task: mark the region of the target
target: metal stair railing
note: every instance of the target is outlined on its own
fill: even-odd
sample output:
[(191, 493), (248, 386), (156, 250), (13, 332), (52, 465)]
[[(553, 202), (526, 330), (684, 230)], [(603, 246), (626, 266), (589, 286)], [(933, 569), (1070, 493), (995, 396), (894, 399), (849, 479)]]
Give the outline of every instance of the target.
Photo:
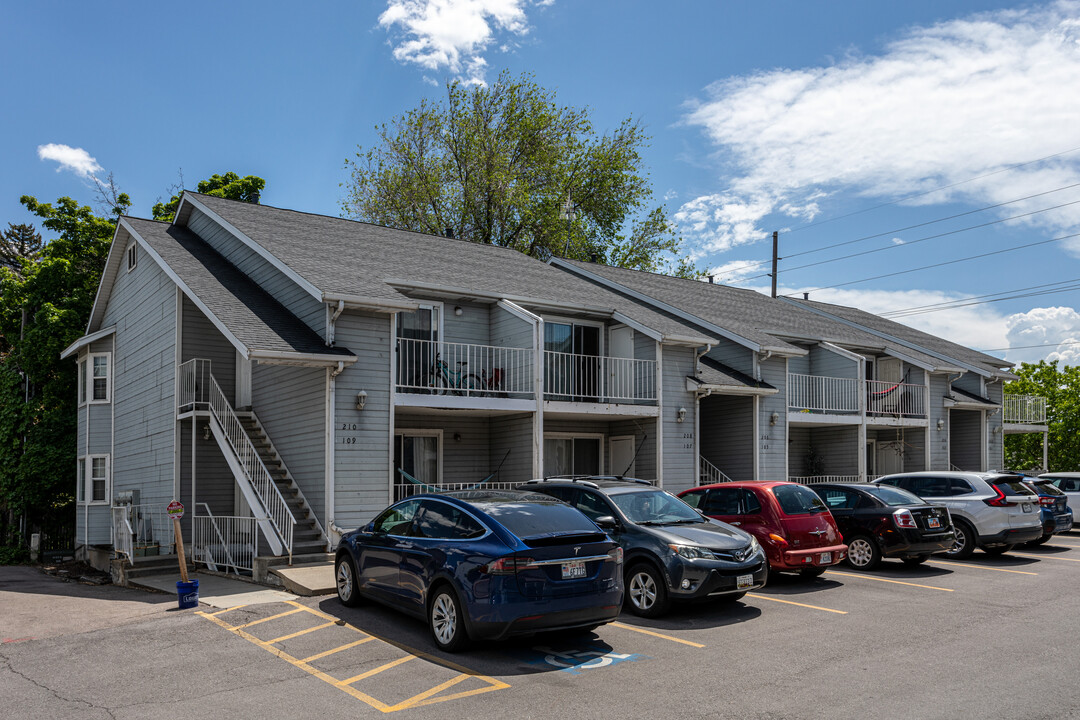
[[(195, 515), (194, 522), (193, 554), (195, 561), (199, 561), (199, 550), (203, 551), (203, 561), (215, 572), (218, 562), (228, 568), (232, 568), (233, 572), (239, 576), (239, 569), (252, 570), (249, 555), (254, 556), (254, 551), (245, 552), (245, 557), (241, 560), (248, 560), (247, 564), (239, 564), (230, 549), (230, 545), (235, 542), (240, 534), (237, 528), (232, 527), (236, 520), (249, 520), (252, 527), (246, 534), (252, 537), (251, 532), (254, 528), (254, 518), (224, 517), (220, 518), (226, 523), (226, 533), (231, 541), (227, 541), (218, 525), (217, 519), (213, 514), (209, 506), (205, 503), (197, 503), (203, 507), (204, 515)], [(204, 524), (209, 524), (224, 554), (224, 561), (215, 558), (210, 545), (204, 538)]]
[(259, 455), (238, 417), (214, 378), (211, 375), (209, 405), (212, 418), (216, 421), (259, 500), (268, 519), (288, 553), (291, 563), (294, 529), (296, 522), (285, 500)]
[(700, 462), (699, 485), (713, 484), (727, 482), (732, 482), (732, 479), (703, 457), (701, 457)]

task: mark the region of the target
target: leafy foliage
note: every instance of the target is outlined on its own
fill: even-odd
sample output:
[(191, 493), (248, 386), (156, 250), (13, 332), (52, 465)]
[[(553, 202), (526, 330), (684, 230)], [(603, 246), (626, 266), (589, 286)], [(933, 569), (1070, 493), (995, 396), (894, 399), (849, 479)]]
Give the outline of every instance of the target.
[[(1048, 451), (1048, 471), (1080, 471), (1080, 367), (1058, 367), (1058, 361), (1048, 362), (1044, 360), (1034, 364), (1023, 363), (1015, 373), (1020, 379), (1010, 382), (1006, 389), (1010, 394), (1035, 395), (1043, 396), (1047, 399)], [(1042, 468), (1042, 437), (1040, 433), (1006, 435), (1005, 440), (1005, 467), (1017, 470)]]
[[(208, 179), (198, 183), (196, 190), (200, 193), (222, 198), (236, 200), (258, 204), (261, 192), (265, 187), (265, 180), (257, 176), (249, 175), (242, 178), (235, 172), (227, 172), (222, 175), (214, 174)], [(170, 221), (174, 218), (176, 210), (179, 204), (180, 194), (174, 194), (167, 203), (157, 202), (152, 209), (152, 219), (160, 221)]]
[(9, 228), (0, 235), (0, 266), (5, 266), (17, 272), (21, 272), (23, 261), (33, 260), (42, 247), (42, 237), (35, 229), (33, 225), (9, 223)]
[[(679, 256), (683, 246), (662, 206), (647, 210), (652, 194), (640, 155), (648, 140), (639, 122), (627, 118), (611, 134), (597, 135), (587, 109), (557, 105), (554, 92), (542, 88), (527, 74), (516, 80), (505, 70), (490, 87), (448, 84), (446, 103), (421, 102), (418, 107), (378, 127), (378, 143), (345, 163), (352, 174), (342, 206), (345, 215), (381, 225), (440, 235), (448, 231), (470, 241), (507, 247), (544, 259), (554, 255), (651, 271), (665, 271), (686, 276), (700, 275), (691, 262)], [(572, 218), (564, 211), (568, 200), (572, 202)]]

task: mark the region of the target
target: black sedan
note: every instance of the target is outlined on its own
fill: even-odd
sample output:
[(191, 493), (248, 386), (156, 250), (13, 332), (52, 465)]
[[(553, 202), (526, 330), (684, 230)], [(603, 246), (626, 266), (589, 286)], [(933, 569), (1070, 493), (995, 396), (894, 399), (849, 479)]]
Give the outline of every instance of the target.
[(338, 595), (343, 604), (354, 607), (363, 596), (428, 621), (435, 645), (446, 651), (460, 650), (472, 638), (500, 639), (512, 635), (573, 628), (592, 628), (616, 619), (622, 605), (622, 549), (582, 513), (545, 495), (518, 491), (473, 491), (415, 496), (393, 504), (363, 528), (344, 534), (336, 550), (335, 575)]
[(868, 570), (878, 565), (883, 558), (901, 558), (906, 565), (917, 565), (926, 561), (933, 553), (945, 551), (953, 546), (955, 538), (949, 513), (946, 507), (931, 505), (914, 494), (892, 486), (855, 483), (822, 483), (809, 485), (822, 499), (833, 515), (848, 547), (847, 562), (855, 569)]
[(754, 537), (740, 529), (703, 516), (680, 499), (642, 480), (592, 476), (569, 479), (532, 480), (525, 487), (562, 499), (580, 510), (609, 532), (625, 552), (625, 589), (630, 611), (645, 617), (655, 617), (664, 613), (672, 600), (737, 599), (765, 584), (768, 574), (768, 565), (762, 548)]

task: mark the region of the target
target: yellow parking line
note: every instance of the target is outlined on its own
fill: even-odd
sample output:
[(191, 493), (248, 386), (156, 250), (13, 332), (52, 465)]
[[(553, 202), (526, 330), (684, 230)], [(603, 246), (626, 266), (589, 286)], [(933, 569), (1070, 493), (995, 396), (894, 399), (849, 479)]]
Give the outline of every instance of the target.
[(333, 626), (337, 623), (332, 622), (328, 622), (321, 625), (296, 632), (277, 638), (266, 641), (269, 643), (274, 644), (282, 642), (286, 640), (301, 636), (327, 627)]
[(341, 646), (336, 648), (310, 656), (301, 660), (304, 663), (309, 663), (328, 656), (376, 639), (370, 636)]
[(996, 571), (1010, 573), (1037, 576), (1038, 573), (1026, 571), (1020, 571), (1003, 568), (955, 562), (951, 561), (928, 560), (927, 563), (949, 566), (956, 566)]
[(258, 624), (298, 613), (304, 611), (301, 609), (293, 609), (295, 610), (288, 611), (250, 622), (235, 626), (235, 629), (244, 629)]
[(1040, 559), (1038, 560), (1048, 559), (1073, 562), (1080, 562), (1080, 559), (1072, 558), (1057, 557), (1053, 555), (1039, 555), (1022, 553), (1010, 552), (1009, 555), (1017, 557), (1022, 557)]
[(339, 686), (348, 686), (358, 681), (375, 675), (379, 673), (397, 666), (414, 659), (416, 656), (408, 655), (347, 679), (338, 681), (335, 684)]
[(205, 615), (212, 616), (216, 616), (231, 612), (248, 606), (246, 605), (240, 605), (220, 610), (213, 613), (202, 613)]
[[(425, 691), (390, 708), (391, 711), (424, 704), (423, 701), (439, 692), (455, 685), (471, 677), (466, 674), (461, 674), (429, 690)], [(456, 696), (461, 696), (461, 693)]]
[(898, 584), (908, 586), (950, 592), (955, 591), (951, 589), (894, 580), (863, 574), (855, 574), (829, 570), (828, 572), (835, 575), (860, 578), (894, 584)]
[(699, 648), (704, 648), (704, 645), (675, 637), (644, 629), (616, 621), (609, 624), (610, 625), (652, 636)]
[(806, 608), (824, 611), (839, 614), (848, 614), (847, 611), (843, 611), (790, 601), (759, 594), (749, 593), (748, 596), (759, 599), (763, 599), (786, 604), (798, 606)]

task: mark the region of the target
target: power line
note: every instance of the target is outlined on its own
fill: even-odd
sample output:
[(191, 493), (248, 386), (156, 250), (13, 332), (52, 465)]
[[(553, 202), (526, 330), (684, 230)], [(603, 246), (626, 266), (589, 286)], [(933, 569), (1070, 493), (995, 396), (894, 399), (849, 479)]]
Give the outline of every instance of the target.
[(1038, 289), (1063, 285), (1067, 283), (1080, 283), (1080, 279), (1046, 284), (977, 296), (973, 296), (954, 300), (880, 313), (881, 317), (892, 318), (898, 318), (947, 310), (970, 306), (1038, 296), (1071, 291), (1080, 289), (1080, 284), (1075, 284), (1049, 289)]
[(880, 209), (955, 187), (988, 177), (1020, 168), (1028, 165), (1037, 163), (1077, 151), (1080, 147), (1076, 147), (1029, 161), (1011, 166), (961, 181), (922, 192), (903, 197), (899, 199), (861, 210), (820, 221), (812, 222), (789, 230), (784, 234), (789, 234), (812, 227), (829, 223), (834, 221)]
[(1069, 342), (1052, 343), (1048, 344), (1021, 346), (1015, 346), (1003, 348), (999, 348), (978, 350), (980, 352), (996, 352), (1021, 349), (1031, 349), (1049, 347), (1058, 347), (1065, 346), (1080, 345), (1080, 341), (1067, 341)]
[[(919, 267), (847, 282), (834, 285), (815, 288), (808, 292), (815, 292), (826, 289), (831, 289), (920, 271), (944, 266), (1019, 250), (1055, 242), (1080, 236), (1080, 232), (1067, 235), (999, 250)], [(794, 297), (793, 294), (786, 297)]]

